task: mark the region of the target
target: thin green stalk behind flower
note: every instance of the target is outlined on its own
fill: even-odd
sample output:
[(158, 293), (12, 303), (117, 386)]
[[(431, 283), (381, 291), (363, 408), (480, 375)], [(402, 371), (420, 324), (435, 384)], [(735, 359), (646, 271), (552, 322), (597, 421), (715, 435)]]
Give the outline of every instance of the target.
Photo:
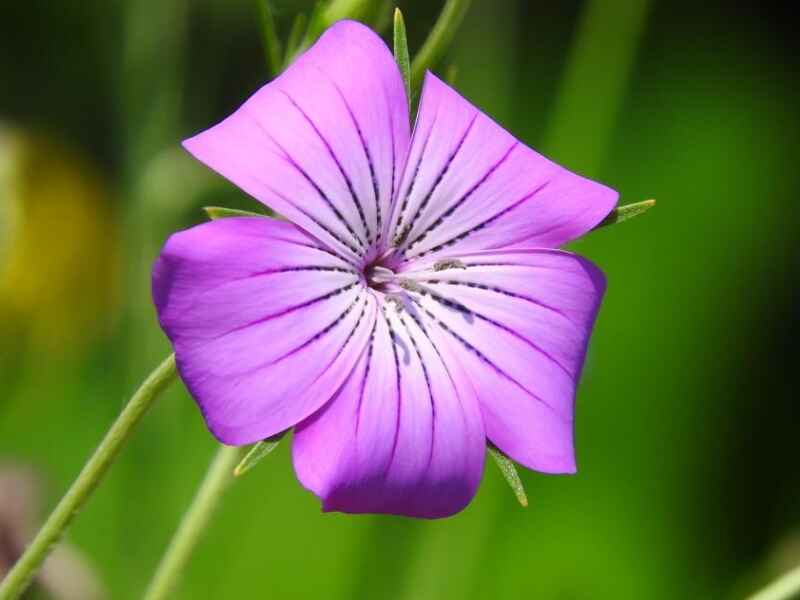
[(277, 75), (282, 66), (282, 52), (281, 43), (277, 33), (273, 14), (268, 0), (257, 0), (261, 25), (261, 29), (264, 48), (267, 66), (267, 71), (271, 77)]
[[(308, 18), (303, 14), (299, 12), (294, 19), (286, 43), (286, 51), (283, 63), (283, 69), (289, 65), (296, 55), (300, 53), (304, 47), (304, 36), (308, 29)], [(312, 19), (315, 17), (312, 14)]]
[(243, 448), (226, 446), (221, 446), (215, 455), (203, 481), (169, 545), (144, 596), (144, 600), (159, 600), (167, 598), (177, 583), (189, 559), (229, 483), (233, 480), (232, 470), (242, 456)]
[[(299, 30), (299, 34), (306, 33), (303, 37), (297, 36), (297, 41), (293, 44), (287, 43), (287, 50), (284, 67), (289, 65), (295, 57), (309, 47), (322, 33), (326, 29), (336, 22), (343, 19), (351, 19), (365, 21), (369, 21), (371, 16), (375, 13), (379, 3), (372, 0), (333, 0), (329, 2), (319, 2), (308, 20), (308, 26)], [(295, 22), (294, 32), (301, 18), (305, 25), (305, 16), (299, 14)]]
[(132, 397), (70, 488), (58, 504), (34, 539), (0, 585), (0, 600), (15, 600), (22, 595), (55, 545), (59, 541), (77, 512), (81, 509), (103, 478), (139, 422), (155, 400), (176, 378), (175, 356), (171, 354), (148, 377)]
[(469, 7), (471, 0), (447, 0), (437, 20), (428, 37), (416, 55), (411, 66), (411, 85), (412, 93), (416, 93), (420, 86), (426, 70), (433, 67), (442, 57), (449, 46)]

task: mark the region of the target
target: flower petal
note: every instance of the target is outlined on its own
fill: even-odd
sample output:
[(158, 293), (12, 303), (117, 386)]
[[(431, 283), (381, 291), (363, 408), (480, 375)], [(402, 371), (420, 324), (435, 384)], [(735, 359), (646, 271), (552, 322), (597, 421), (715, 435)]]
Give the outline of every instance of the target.
[(538, 249), (513, 251), (492, 251), (459, 256), (460, 267), (436, 271), (412, 271), (403, 275), (413, 282), (415, 301), (425, 314), (436, 320), (460, 349), (459, 357), (477, 390), (488, 438), (513, 459), (528, 467), (545, 472), (559, 473), (575, 471), (572, 428), (574, 399), (590, 335), (605, 288), (603, 273), (587, 260), (569, 253), (556, 250)]
[(346, 379), (366, 344), (376, 313), (376, 300), (365, 290), (360, 275), (351, 266), (291, 223), (258, 217), (254, 218), (229, 218), (210, 222), (173, 235), (166, 244), (153, 269), (153, 294), (161, 325), (173, 344), (180, 375), (200, 407), (210, 429), (221, 442), (236, 445), (254, 442), (289, 428), (322, 406)]
[(198, 159), (349, 258), (360, 257), (377, 237), (385, 238), (392, 197), (396, 191), (409, 143), (408, 107), (401, 75), (387, 46), (368, 28), (353, 21), (342, 21), (329, 28), (316, 43), (275, 80), (261, 88), (227, 119), (183, 143), (186, 148)]
[(403, 242), (406, 258), (433, 256), (447, 248), (464, 252), (497, 248), (532, 247), (557, 247), (584, 234), (602, 220), (616, 204), (617, 194), (611, 189), (570, 172), (540, 155), (520, 142), (431, 73), (427, 73), (408, 161), (393, 216), (393, 232)]
[(355, 513), (376, 512), (430, 518), (449, 516), (463, 509), (474, 495), (482, 474), (485, 451), (485, 435), (475, 393), (437, 328), (416, 311), (397, 311), (391, 306), (378, 316), (369, 344), (352, 375), (332, 402), (296, 428), (293, 447), (295, 469), (301, 482), (322, 499), (324, 510)]

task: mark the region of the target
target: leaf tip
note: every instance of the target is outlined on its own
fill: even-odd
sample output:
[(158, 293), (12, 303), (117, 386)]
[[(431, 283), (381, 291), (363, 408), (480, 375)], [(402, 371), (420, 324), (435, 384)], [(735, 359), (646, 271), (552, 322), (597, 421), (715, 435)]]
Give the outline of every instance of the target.
[(207, 206), (202, 208), (204, 212), (205, 212), (209, 219), (213, 220), (219, 218), (219, 208), (217, 207)]

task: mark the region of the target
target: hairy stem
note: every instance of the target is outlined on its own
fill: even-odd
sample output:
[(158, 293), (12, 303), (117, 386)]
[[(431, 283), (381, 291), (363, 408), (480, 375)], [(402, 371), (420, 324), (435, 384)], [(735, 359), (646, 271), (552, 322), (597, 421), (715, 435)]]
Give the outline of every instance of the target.
[(100, 483), (123, 446), (154, 401), (177, 377), (174, 355), (170, 355), (151, 373), (126, 405), (76, 479), (58, 504), (34, 539), (0, 585), (0, 600), (15, 600), (21, 596), (55, 545), (63, 535), (72, 520)]

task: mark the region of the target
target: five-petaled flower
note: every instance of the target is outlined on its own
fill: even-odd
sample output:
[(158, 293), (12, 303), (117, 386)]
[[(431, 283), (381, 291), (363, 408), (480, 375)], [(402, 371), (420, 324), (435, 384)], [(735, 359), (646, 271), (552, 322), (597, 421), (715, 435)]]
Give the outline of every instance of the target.
[(431, 73), (427, 73), (412, 136), (403, 80), (390, 52), (377, 35), (359, 23), (344, 21), (333, 26), (283, 74), (259, 90), (227, 119), (183, 143), (189, 153), (289, 220), (256, 217), (224, 218), (175, 234), (167, 242), (153, 271), (153, 293), (161, 325), (174, 345), (179, 371), (215, 437), (227, 444), (243, 446), (294, 427), (293, 462), (300, 482), (322, 499), (324, 511), (390, 513), (431, 518), (453, 515), (469, 503), (481, 479), (487, 439), (520, 464), (547, 473), (574, 473), (573, 404), (589, 337), (605, 287), (603, 274), (587, 260), (555, 248), (588, 232), (612, 210), (618, 197), (613, 190), (569, 172), (522, 144)]

